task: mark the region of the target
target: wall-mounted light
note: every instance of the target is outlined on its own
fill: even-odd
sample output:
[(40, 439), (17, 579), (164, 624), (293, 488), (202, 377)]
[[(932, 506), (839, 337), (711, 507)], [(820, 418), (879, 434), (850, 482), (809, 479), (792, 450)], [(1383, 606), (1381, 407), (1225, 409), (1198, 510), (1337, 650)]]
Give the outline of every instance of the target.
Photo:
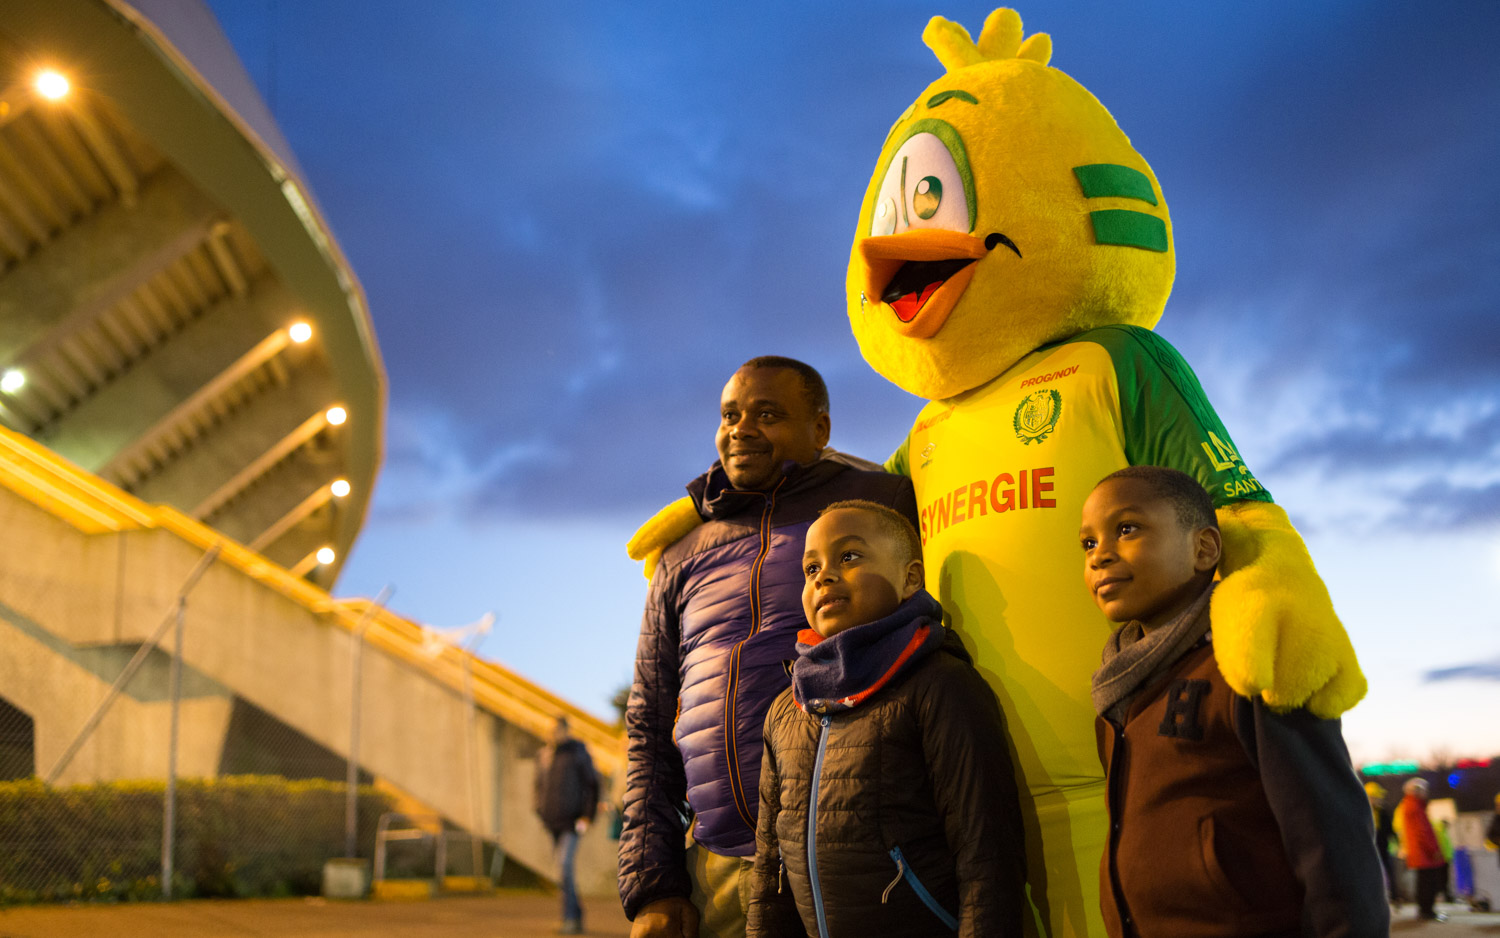
[(326, 418), (329, 424), (336, 426), (341, 425), (346, 422), (348, 415), (346, 409), (340, 406), (336, 406), (329, 408), (326, 412)]
[(288, 331), (290, 339), (294, 343), (300, 344), (309, 340), (312, 335), (312, 327), (307, 322), (299, 321), (294, 323), (290, 326)]
[(346, 479), (338, 479), (331, 483), (330, 488), (333, 496), (342, 498), (348, 495), (351, 490), (351, 485)]
[(333, 563), (336, 558), (336, 552), (330, 547), (326, 547), (319, 548), (316, 553), (316, 557), (319, 563), (323, 565), (328, 565)]
[(45, 69), (37, 73), (33, 80), (33, 88), (39, 95), (48, 100), (57, 101), (67, 96), (71, 89), (71, 83), (63, 74), (53, 69)]
[(25, 374), (19, 369), (12, 368), (6, 370), (0, 377), (0, 390), (10, 394), (14, 394), (23, 388), (26, 382)]

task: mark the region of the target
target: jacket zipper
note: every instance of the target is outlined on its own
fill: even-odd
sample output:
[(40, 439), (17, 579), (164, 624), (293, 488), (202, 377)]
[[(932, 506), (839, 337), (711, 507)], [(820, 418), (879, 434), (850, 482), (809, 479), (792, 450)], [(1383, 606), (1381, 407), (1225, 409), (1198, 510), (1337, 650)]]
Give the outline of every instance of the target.
[(1110, 810), (1109, 853), (1110, 884), (1113, 892), (1123, 932), (1127, 935), (1136, 935), (1136, 930), (1126, 902), (1118, 871), (1118, 851), (1121, 829), (1120, 813), (1121, 806), (1117, 801), (1120, 777), (1124, 774), (1119, 763), (1126, 757), (1126, 743), (1122, 727), (1109, 720), (1114, 736), (1114, 741), (1110, 762), (1111, 768), (1107, 782), (1107, 796)]
[(724, 731), (728, 750), (728, 768), (731, 791), (737, 811), (748, 828), (753, 832), (756, 825), (748, 796), (744, 789), (738, 758), (736, 733), (737, 689), (742, 649), (745, 643), (758, 632), (761, 625), (760, 576), (770, 548), (771, 519), (775, 506), (776, 494), (785, 482), (785, 475), (767, 498), (758, 531), (759, 543), (757, 555), (752, 567), (751, 600), (752, 621), (750, 631), (746, 638), (735, 645), (731, 653), (728, 690), (726, 695)]
[(905, 860), (898, 845), (890, 850), (889, 854), (897, 866), (897, 875), (886, 888), (882, 894), (881, 903), (886, 904), (893, 889), (904, 878), (921, 901), (948, 929), (958, 931), (958, 920), (937, 901), (920, 881), (915, 872)]
[(821, 727), (811, 782), (808, 809), (807, 849), (810, 886), (813, 899), (819, 938), (829, 938), (824, 902), (821, 894), (816, 855), (816, 842), (817, 807), (821, 776), (821, 772), (825, 754), (830, 722), (829, 716), (823, 715), (820, 719)]

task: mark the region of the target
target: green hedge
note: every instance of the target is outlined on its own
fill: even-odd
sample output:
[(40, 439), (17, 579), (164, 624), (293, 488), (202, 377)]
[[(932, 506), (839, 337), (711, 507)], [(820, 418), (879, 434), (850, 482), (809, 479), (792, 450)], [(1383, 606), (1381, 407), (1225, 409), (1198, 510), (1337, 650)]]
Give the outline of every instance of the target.
[[(147, 899), (159, 897), (165, 781), (128, 781), (54, 788), (34, 779), (0, 783), (0, 903), (88, 899)], [(177, 784), (177, 814), (173, 896), (274, 896), (318, 893), (323, 862), (344, 852), (345, 783), (322, 780), (290, 780), (273, 776), (230, 776), (214, 779), (183, 779)], [(391, 798), (367, 786), (360, 788), (358, 840), (361, 856), (370, 857), (378, 816), (392, 809)]]

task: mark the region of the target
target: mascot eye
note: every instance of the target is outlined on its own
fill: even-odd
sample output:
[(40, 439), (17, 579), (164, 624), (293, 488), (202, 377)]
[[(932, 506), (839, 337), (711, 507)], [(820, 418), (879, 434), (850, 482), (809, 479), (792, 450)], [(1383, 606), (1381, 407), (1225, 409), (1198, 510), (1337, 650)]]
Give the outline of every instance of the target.
[[(906, 139), (893, 154), (881, 180), (871, 215), (870, 235), (875, 236), (899, 233), (911, 228), (936, 228), (968, 232), (971, 226), (971, 212), (958, 160), (943, 138), (936, 133), (921, 130)], [(954, 146), (962, 148), (955, 135)]]
[(913, 209), (918, 217), (925, 220), (933, 217), (938, 211), (942, 198), (943, 189), (941, 180), (934, 176), (925, 176), (918, 182), (912, 200)]

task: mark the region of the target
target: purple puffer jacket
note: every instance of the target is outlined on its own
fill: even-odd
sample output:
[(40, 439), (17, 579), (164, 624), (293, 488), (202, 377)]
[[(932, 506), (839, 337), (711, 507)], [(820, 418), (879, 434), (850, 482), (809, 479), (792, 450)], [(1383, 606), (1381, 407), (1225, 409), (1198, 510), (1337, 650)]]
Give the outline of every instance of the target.
[(619, 853), (619, 889), (627, 917), (655, 899), (690, 896), (691, 886), (684, 859), (685, 823), (691, 815), (695, 841), (716, 854), (747, 857), (754, 854), (763, 725), (771, 701), (790, 684), (785, 663), (795, 658), (796, 633), (807, 626), (801, 603), (804, 534), (823, 506), (846, 499), (865, 499), (891, 506), (916, 523), (916, 503), (908, 478), (851, 466), (851, 458), (825, 451), (825, 457), (807, 466), (793, 465), (771, 493), (734, 492), (718, 463), (687, 487), (706, 523), (666, 550), (652, 580), (642, 625), (626, 719), (629, 753), (624, 825)]

